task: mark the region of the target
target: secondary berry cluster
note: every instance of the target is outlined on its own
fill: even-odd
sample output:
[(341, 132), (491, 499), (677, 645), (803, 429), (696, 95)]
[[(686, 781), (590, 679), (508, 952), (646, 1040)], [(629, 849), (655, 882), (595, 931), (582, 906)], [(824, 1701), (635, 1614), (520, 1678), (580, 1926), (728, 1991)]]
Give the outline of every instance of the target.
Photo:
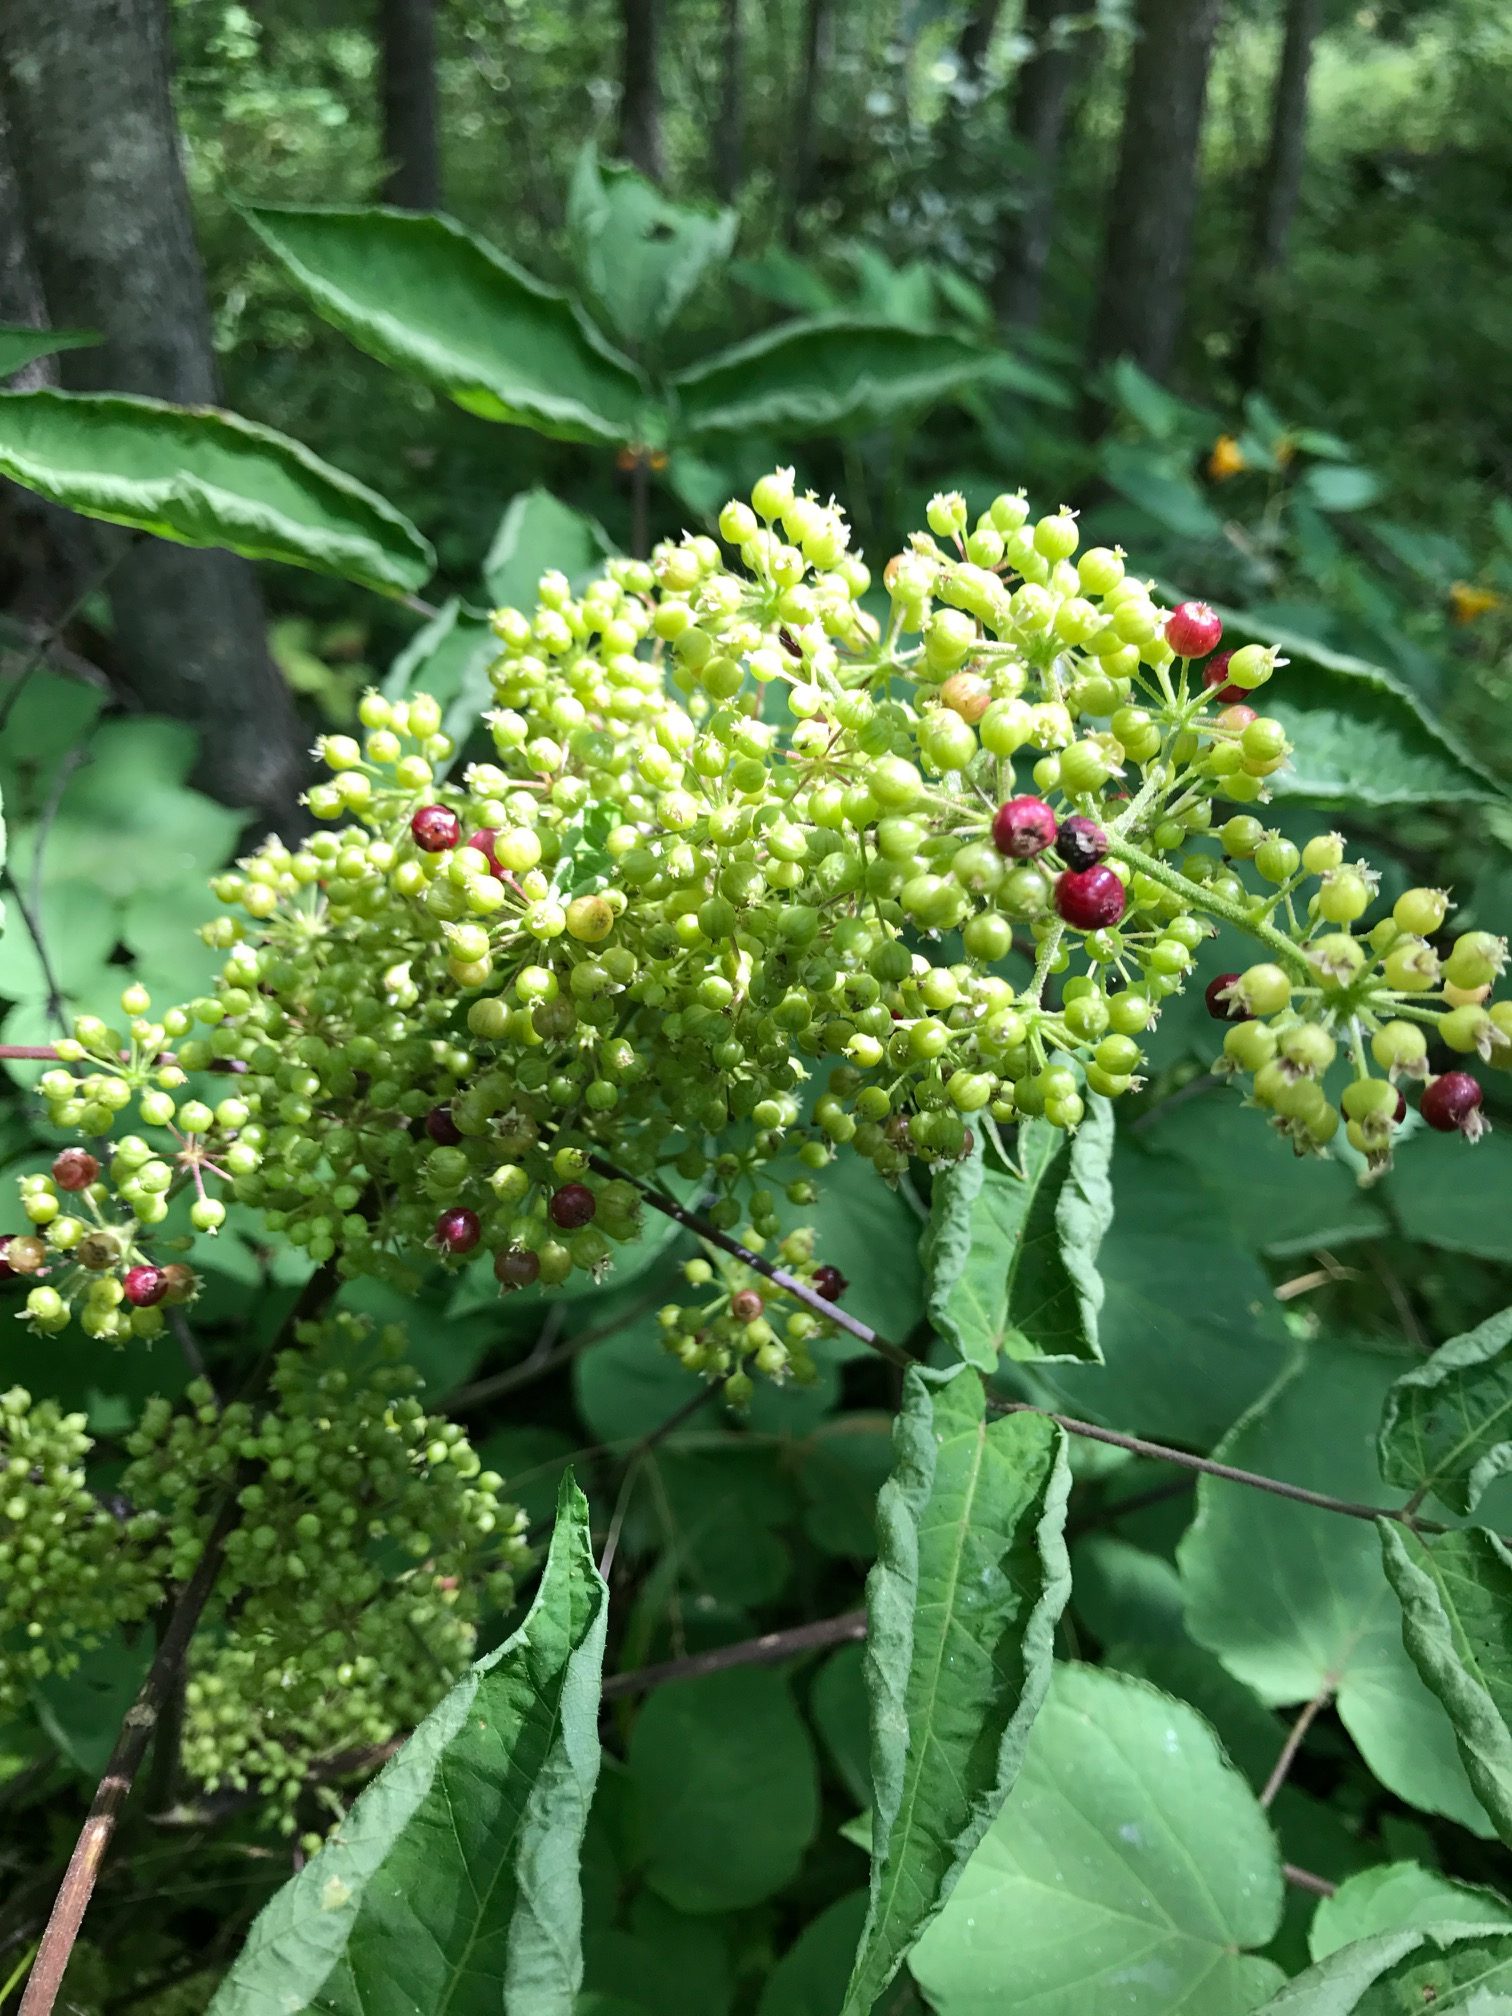
[[(1166, 611), (1115, 549), (1081, 550), (1074, 513), (1032, 518), (1023, 496), (1001, 495), (972, 523), (960, 495), (940, 496), (874, 588), (841, 514), (776, 472), (720, 514), (720, 539), (689, 535), (576, 588), (548, 572), (534, 610), (499, 610), (493, 705), (458, 750), (431, 697), (363, 699), (363, 737), (327, 736), (311, 808), (327, 827), (296, 848), (275, 839), (211, 886), (225, 908), (205, 934), (226, 956), (215, 991), (155, 1018), (136, 989), (123, 1028), (86, 1018), (42, 1084), (53, 1120), (90, 1140), (23, 1187), (31, 1231), (4, 1249), (34, 1323), (120, 1338), (149, 1334), (194, 1278), (159, 1237), (181, 1195), (191, 1232), (214, 1232), (233, 1197), (314, 1260), (410, 1282), (419, 1263), (487, 1256), (503, 1292), (604, 1270), (640, 1228), (641, 1184), (675, 1175), (707, 1192), (714, 1224), (776, 1237), (781, 1200), (801, 1211), (831, 1155), (848, 1146), (888, 1176), (961, 1156), (974, 1129), (1037, 1114), (1074, 1129), (1090, 1092), (1114, 1099), (1139, 1082), (1148, 1032), (1217, 927), (1247, 933), (1262, 956), (1212, 993), (1226, 1061), (1300, 1149), (1324, 1148), (1338, 1126), (1380, 1167), (1402, 1114), (1397, 1080), (1425, 1079), (1423, 1117), (1475, 1134), (1481, 1093), (1468, 1071), (1433, 1073), (1430, 1040), (1498, 1065), (1512, 1057), (1512, 1008), (1487, 1002), (1505, 951), (1479, 932), (1442, 947), (1447, 897), (1417, 889), (1370, 923), (1375, 876), (1329, 835), (1299, 852), (1258, 816), (1288, 747), (1283, 727), (1249, 703), (1286, 661), (1258, 644), (1218, 655), (1220, 620), (1197, 602)], [(764, 1307), (742, 1347), (726, 1327), (711, 1358), (670, 1324), (669, 1348), (721, 1376), (796, 1367)]]

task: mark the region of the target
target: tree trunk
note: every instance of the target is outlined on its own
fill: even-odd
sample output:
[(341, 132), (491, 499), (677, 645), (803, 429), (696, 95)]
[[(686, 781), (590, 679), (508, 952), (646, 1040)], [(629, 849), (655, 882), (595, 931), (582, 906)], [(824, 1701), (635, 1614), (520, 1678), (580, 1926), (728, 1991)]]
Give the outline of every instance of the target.
[(1258, 190), (1249, 276), (1250, 306), (1239, 346), (1237, 369), (1240, 382), (1248, 388), (1259, 381), (1265, 332), (1265, 287), (1284, 265), (1287, 242), (1297, 207), (1305, 158), (1309, 77), (1313, 48), (1321, 23), (1321, 0), (1288, 0), (1283, 47), (1274, 92), (1268, 148)]
[(1091, 346), (1093, 362), (1128, 356), (1154, 379), (1166, 378), (1174, 361), (1183, 313), (1183, 296), (1197, 192), (1196, 171), (1206, 85), (1221, 0), (1138, 0), (1136, 19), (1138, 34), (1129, 67), (1118, 165), (1109, 207)]
[(619, 0), (623, 32), (621, 77), (622, 81), (617, 154), (651, 180), (660, 183), (664, 173), (659, 66), (659, 45), (661, 0)]
[(1076, 22), (1090, 10), (1090, 0), (1027, 0), (1023, 27), (1035, 45), (1016, 75), (1010, 109), (1010, 131), (1023, 163), (1018, 179), (1019, 207), (1006, 212), (1001, 235), (996, 286), (997, 306), (1004, 323), (1031, 328), (1040, 318), (1044, 278), (1053, 239), (1059, 160), (1071, 94), (1088, 35)]
[(818, 109), (831, 0), (805, 0), (802, 68), (792, 134), (792, 173), (787, 230), (788, 243), (797, 243), (800, 212), (815, 192), (819, 130)]
[[(63, 384), (74, 390), (112, 389), (193, 404), (215, 403), (217, 391), (204, 279), (194, 238), (170, 97), (166, 0), (6, 0), (6, 27), (0, 42), (0, 88), (35, 266), (53, 324), (94, 329), (104, 340), (58, 359)], [(203, 732), (198, 780), (228, 802), (281, 816), (291, 810), (304, 768), (303, 736), (284, 682), (267, 653), (262, 600), (252, 567), (233, 556), (144, 540), (120, 557), (109, 580), (122, 676), (146, 708), (187, 720)], [(120, 555), (121, 535), (102, 531), (102, 551)]]
[(957, 39), (956, 54), (961, 80), (973, 86), (979, 84), (986, 57), (994, 37), (1002, 9), (1002, 0), (978, 0), (970, 11)]
[(744, 39), (743, 0), (724, 0), (720, 98), (712, 149), (715, 185), (723, 201), (732, 203), (738, 194), (743, 176), (744, 102)]
[(435, 0), (379, 0), (379, 31), (383, 156), (388, 171), (382, 191), (385, 202), (408, 210), (437, 210), (442, 202), (441, 158), (438, 115)]

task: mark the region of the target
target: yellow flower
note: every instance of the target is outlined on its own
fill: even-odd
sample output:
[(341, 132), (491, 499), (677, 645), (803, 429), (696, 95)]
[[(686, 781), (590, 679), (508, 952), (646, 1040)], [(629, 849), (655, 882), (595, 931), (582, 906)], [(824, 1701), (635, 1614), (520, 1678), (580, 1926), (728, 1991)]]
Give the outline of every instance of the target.
[(1455, 581), (1449, 590), (1448, 601), (1452, 621), (1460, 625), (1468, 625), (1487, 613), (1502, 606), (1503, 598), (1496, 592), (1461, 581)]
[(1211, 479), (1216, 482), (1224, 481), (1244, 470), (1246, 466), (1246, 459), (1236, 437), (1226, 434), (1219, 436), (1212, 449), (1207, 464), (1207, 471)]

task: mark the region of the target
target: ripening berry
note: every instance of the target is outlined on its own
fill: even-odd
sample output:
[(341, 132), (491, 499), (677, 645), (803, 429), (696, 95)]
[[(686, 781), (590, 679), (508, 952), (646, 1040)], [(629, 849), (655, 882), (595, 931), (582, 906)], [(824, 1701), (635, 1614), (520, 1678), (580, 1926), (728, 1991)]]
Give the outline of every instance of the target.
[(467, 836), (466, 847), (482, 855), (488, 863), (492, 873), (498, 877), (504, 872), (495, 849), (500, 836), (497, 829), (483, 826)]
[(1090, 931), (1118, 924), (1126, 908), (1126, 892), (1122, 881), (1110, 866), (1100, 864), (1086, 870), (1068, 871), (1060, 876), (1055, 885), (1055, 905), (1060, 918), (1076, 928)]
[(165, 1270), (151, 1264), (142, 1264), (129, 1269), (122, 1280), (122, 1289), (126, 1300), (135, 1308), (152, 1308), (166, 1297), (170, 1285)]
[(461, 837), (461, 824), (456, 814), (442, 805), (432, 804), (420, 807), (411, 818), (410, 831), (416, 845), (423, 851), (429, 853), (442, 853), (457, 846)]
[(425, 1132), (433, 1142), (441, 1146), (454, 1147), (461, 1143), (463, 1136), (455, 1121), (450, 1106), (436, 1106), (427, 1113), (424, 1123)]
[(1000, 853), (1011, 858), (1025, 859), (1038, 855), (1055, 843), (1058, 823), (1049, 805), (1037, 797), (1022, 796), (1005, 802), (995, 815), (991, 829), (992, 839)]
[(1209, 605), (1197, 600), (1180, 603), (1167, 619), (1164, 632), (1166, 640), (1177, 657), (1192, 658), (1205, 656), (1216, 648), (1222, 636), (1222, 621)]
[(442, 1212), (437, 1219), (434, 1232), (435, 1243), (444, 1255), (460, 1255), (469, 1252), (478, 1244), (481, 1234), (481, 1224), (477, 1213), (465, 1207), (455, 1207)]
[(732, 1316), (741, 1323), (752, 1323), (762, 1316), (764, 1305), (762, 1296), (754, 1290), (746, 1289), (735, 1292), (731, 1299), (730, 1307)]
[(1222, 704), (1243, 701), (1246, 689), (1228, 682), (1228, 667), (1234, 652), (1228, 651), (1213, 656), (1203, 669), (1203, 686), (1213, 693), (1214, 698)]
[(816, 1293), (824, 1300), (836, 1302), (841, 1301), (849, 1286), (849, 1282), (838, 1267), (831, 1264), (822, 1264), (814, 1272), (811, 1285)]
[(1237, 994), (1233, 993), (1240, 978), (1238, 972), (1229, 972), (1218, 976), (1206, 986), (1204, 997), (1208, 1014), (1214, 1019), (1229, 1021), (1244, 1021), (1250, 1019), (1250, 1014)]
[(193, 1268), (181, 1262), (170, 1262), (161, 1269), (166, 1283), (164, 1301), (170, 1306), (180, 1306), (193, 1301), (199, 1292), (199, 1277)]
[(1056, 835), (1056, 850), (1067, 869), (1080, 871), (1094, 866), (1105, 857), (1108, 846), (1107, 835), (1094, 820), (1084, 815), (1073, 814), (1061, 822)]
[(502, 1288), (507, 1292), (530, 1287), (538, 1280), (541, 1270), (539, 1257), (531, 1249), (519, 1246), (512, 1246), (498, 1253), (494, 1258), (493, 1271)]
[(593, 1192), (587, 1185), (573, 1182), (562, 1185), (551, 1197), (548, 1208), (550, 1219), (561, 1230), (577, 1230), (588, 1225), (596, 1215), (597, 1201)]
[(1438, 1132), (1459, 1131), (1473, 1142), (1485, 1131), (1485, 1123), (1481, 1117), (1482, 1090), (1478, 1083), (1468, 1072), (1453, 1071), (1432, 1079), (1423, 1092), (1419, 1106), (1424, 1121)]
[(54, 1181), (60, 1189), (70, 1192), (79, 1192), (89, 1187), (99, 1178), (100, 1164), (94, 1156), (84, 1149), (74, 1147), (62, 1150), (54, 1160), (51, 1173)]

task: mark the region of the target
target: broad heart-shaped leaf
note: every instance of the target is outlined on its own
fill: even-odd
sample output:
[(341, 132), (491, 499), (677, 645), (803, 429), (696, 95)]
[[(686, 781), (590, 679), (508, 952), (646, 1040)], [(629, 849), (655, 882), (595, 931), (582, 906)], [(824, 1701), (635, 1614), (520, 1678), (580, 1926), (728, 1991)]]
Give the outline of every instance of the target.
[(449, 218), (390, 210), (254, 206), (242, 213), (322, 314), (378, 360), (422, 379), (474, 414), (568, 440), (620, 443), (641, 438), (646, 394), (635, 367), (600, 336), (570, 297), (540, 282)]
[(1448, 1924), (1488, 1924), (1512, 1932), (1512, 1905), (1492, 1891), (1460, 1884), (1415, 1863), (1401, 1862), (1365, 1868), (1342, 1883), (1334, 1894), (1318, 1903), (1309, 1936), (1310, 1955), (1315, 1962), (1351, 1943), (1383, 1933)]
[(94, 332), (82, 330), (64, 330), (6, 326), (0, 328), (0, 382), (10, 378), (34, 361), (65, 350), (95, 345), (100, 339)]
[(1109, 1102), (1093, 1096), (1085, 1121), (1072, 1138), (1042, 1119), (1028, 1119), (1017, 1131), (1018, 1174), (990, 1165), (979, 1142), (969, 1158), (937, 1176), (921, 1252), (928, 1282), (928, 1312), (938, 1332), (967, 1362), (989, 1372), (1000, 1358), (1101, 1360), (1097, 1323), (1104, 1296), (1097, 1254), (1113, 1217), (1114, 1199), (1110, 1173), (1114, 1129)]
[(1279, 1969), (1252, 1951), (1269, 1943), (1280, 1923), (1283, 1885), (1277, 1845), (1257, 1802), (1196, 1710), (1137, 1679), (1073, 1664), (1057, 1668), (1012, 1797), (974, 1854), (952, 1898), (911, 1957), (912, 1971), (939, 2016), (1000, 2016), (1019, 2009), (1049, 2016), (1242, 2016), (1283, 1979)]
[(672, 202), (628, 165), (600, 163), (592, 141), (580, 152), (570, 186), (567, 221), (578, 271), (586, 290), (625, 342), (638, 347), (664, 333), (710, 267), (730, 258), (739, 221), (734, 209), (707, 211)]
[[(1370, 1524), (1205, 1475), (1198, 1482), (1198, 1515), (1179, 1548), (1188, 1630), (1271, 1707), (1300, 1705), (1326, 1689), (1334, 1695), (1340, 1716), (1374, 1775), (1401, 1798), (1485, 1834), (1489, 1829), (1460, 1764), (1451, 1726), (1404, 1651), (1399, 1615)], [(1404, 1361), (1341, 1338), (1297, 1346), (1279, 1380), (1218, 1448), (1227, 1463), (1356, 1502), (1383, 1502), (1374, 1444), (1381, 1406)]]
[(993, 368), (994, 352), (954, 335), (838, 313), (785, 323), (717, 354), (672, 381), (679, 401), (675, 425), (679, 438), (768, 429), (795, 436), (872, 426), (944, 398)]
[(1478, 1527), (1426, 1538), (1381, 1521), (1381, 1545), (1386, 1572), (1401, 1604), (1403, 1641), (1425, 1683), (1437, 1695), (1450, 1719), (1468, 1775), (1503, 1841), (1512, 1848), (1512, 1556), (1495, 1534)]
[(1295, 748), (1290, 762), (1269, 783), (1274, 797), (1303, 799), (1324, 805), (1379, 807), (1414, 804), (1469, 803), (1499, 796), (1500, 787), (1469, 750), (1429, 714), (1414, 693), (1383, 668), (1335, 651), (1299, 633), (1253, 623), (1241, 613), (1223, 609), (1227, 643), (1250, 638), (1278, 645), (1290, 662), (1263, 691), (1264, 712), (1282, 722)]
[(869, 1909), (843, 2016), (867, 2016), (913, 1944), (949, 1896), (968, 1858), (1009, 1795), (1050, 1676), (1054, 1631), (1071, 1589), (1063, 1533), (1070, 1474), (1062, 1434), (1040, 1415), (1018, 1414), (988, 1422), (982, 1381), (964, 1367), (943, 1384), (911, 1370), (895, 1431), (895, 1470), (878, 1498), (878, 1560), (868, 1580), (865, 1673), (872, 1709), (873, 1845)]
[(264, 1909), (212, 2004), (213, 2016), (415, 2016), (571, 2016), (582, 1973), (579, 1853), (599, 1766), (597, 1720), (608, 1594), (595, 1566), (586, 1499), (565, 1476), (547, 1563), (532, 1607), (517, 1633), (458, 1682), (360, 1798), (331, 1841)]
[(1379, 1448), (1382, 1474), (1388, 1482), (1411, 1491), (1426, 1489), (1457, 1511), (1468, 1516), (1491, 1480), (1512, 1467), (1512, 1308), (1438, 1348), (1428, 1361), (1399, 1378), (1388, 1395), (1380, 1429)]
[(40, 391), (0, 394), (0, 473), (70, 510), (190, 546), (226, 548), (252, 559), (295, 565), (388, 593), (412, 593), (429, 578), (436, 556), (410, 520), (378, 495), (277, 432), (216, 409), (180, 407), (137, 396)]
[(484, 580), (493, 605), (534, 609), (540, 577), (550, 570), (557, 570), (574, 583), (596, 569), (612, 548), (607, 535), (596, 522), (564, 503), (547, 490), (535, 488), (512, 497), (500, 521), (483, 564)]
[(1500, 1934), (1481, 1925), (1466, 1925), (1448, 1921), (1426, 1930), (1408, 1929), (1380, 1933), (1348, 1945), (1322, 1959), (1257, 2008), (1253, 2016), (1409, 2016), (1431, 2011), (1433, 2016), (1505, 2016), (1512, 2007), (1512, 1934)]

